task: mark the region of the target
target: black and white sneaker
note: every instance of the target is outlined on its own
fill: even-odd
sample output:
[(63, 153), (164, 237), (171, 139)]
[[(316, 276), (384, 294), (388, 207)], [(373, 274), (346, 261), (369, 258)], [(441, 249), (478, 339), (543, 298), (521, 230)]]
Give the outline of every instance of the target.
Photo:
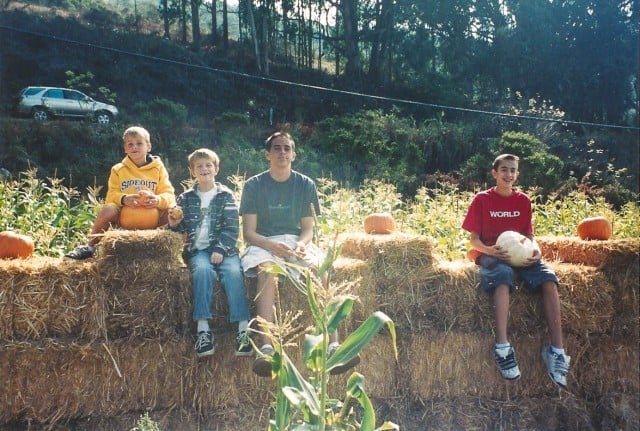
[(197, 338), (194, 346), (198, 357), (202, 357), (206, 356), (213, 355), (215, 351), (215, 348), (213, 342), (213, 334), (209, 331), (200, 331), (197, 336)]
[(235, 356), (250, 356), (253, 351), (248, 331), (240, 332), (236, 338), (235, 351)]
[(567, 376), (571, 360), (570, 356), (563, 354), (557, 354), (552, 351), (549, 345), (542, 350), (542, 357), (546, 365), (549, 376), (554, 383), (562, 387), (567, 387)]
[(503, 378), (507, 380), (515, 380), (519, 379), (521, 375), (515, 356), (515, 352), (512, 346), (501, 348), (494, 348), (494, 354), (496, 363)]
[(95, 247), (88, 245), (79, 245), (71, 251), (65, 255), (65, 259), (76, 260), (84, 260), (93, 257), (95, 254)]

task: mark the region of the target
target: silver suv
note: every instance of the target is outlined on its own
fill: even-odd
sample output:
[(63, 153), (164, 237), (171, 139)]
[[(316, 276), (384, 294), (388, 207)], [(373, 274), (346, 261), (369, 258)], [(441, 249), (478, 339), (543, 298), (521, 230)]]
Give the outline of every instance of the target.
[(99, 102), (79, 91), (71, 89), (54, 87), (40, 87), (30, 86), (21, 90), (15, 102), (15, 114), (22, 116), (29, 116), (39, 121), (44, 121), (54, 117), (89, 118), (100, 124), (109, 124), (118, 113), (118, 109), (112, 105)]

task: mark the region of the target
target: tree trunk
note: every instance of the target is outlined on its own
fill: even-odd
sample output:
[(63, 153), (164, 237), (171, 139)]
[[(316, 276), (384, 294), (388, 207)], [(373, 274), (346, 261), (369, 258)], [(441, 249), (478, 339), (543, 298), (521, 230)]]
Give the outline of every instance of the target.
[(254, 53), (258, 70), (262, 72), (260, 51), (257, 34), (253, 10), (252, 0), (246, 0), (249, 24), (251, 31), (251, 36), (253, 39), (254, 49)]
[(262, 70), (265, 75), (269, 75), (269, 14), (264, 12), (262, 19), (262, 42), (263, 40), (262, 49), (262, 56), (263, 54), (262, 63)]
[(218, 29), (217, 18), (217, 0), (212, 0), (211, 3), (211, 43), (216, 46), (219, 42), (219, 37), (217, 29)]
[(169, 39), (170, 39), (170, 24), (168, 6), (168, 0), (161, 0), (162, 13), (164, 29), (164, 38)]
[(393, 0), (379, 0), (378, 5), (378, 12), (376, 20), (376, 24), (372, 42), (369, 67), (369, 77), (375, 84), (383, 84), (387, 81), (388, 74), (385, 69), (389, 68), (390, 43), (393, 30), (394, 20), (393, 11), (394, 5)]
[(199, 15), (200, 4), (200, 0), (191, 0), (191, 12), (192, 34), (192, 50), (197, 53), (201, 47), (201, 35), (199, 23), (200, 20)]
[(345, 74), (348, 80), (352, 82), (358, 82), (361, 69), (358, 44), (359, 41), (358, 30), (357, 0), (341, 0), (340, 4), (340, 8), (343, 17), (345, 52), (346, 61), (345, 68)]
[(229, 36), (228, 13), (228, 5), (227, 0), (223, 0), (223, 4), (222, 25), (223, 26), (222, 33), (223, 47), (225, 52), (227, 52), (229, 47)]
[(181, 25), (182, 40), (182, 44), (185, 45), (187, 44), (187, 9), (186, 4), (187, 6), (187, 0), (181, 0), (181, 15), (180, 19)]

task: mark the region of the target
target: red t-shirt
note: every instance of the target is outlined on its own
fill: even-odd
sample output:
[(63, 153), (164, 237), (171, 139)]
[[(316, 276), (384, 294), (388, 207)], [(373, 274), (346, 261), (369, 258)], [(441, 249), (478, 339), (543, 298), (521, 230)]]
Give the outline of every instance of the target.
[(531, 200), (527, 195), (516, 190), (509, 196), (505, 197), (497, 194), (494, 187), (488, 190), (476, 194), (463, 221), (462, 228), (470, 232), (479, 234), (481, 241), (488, 246), (495, 245), (498, 236), (503, 232), (509, 230), (516, 231), (526, 236), (533, 235)]

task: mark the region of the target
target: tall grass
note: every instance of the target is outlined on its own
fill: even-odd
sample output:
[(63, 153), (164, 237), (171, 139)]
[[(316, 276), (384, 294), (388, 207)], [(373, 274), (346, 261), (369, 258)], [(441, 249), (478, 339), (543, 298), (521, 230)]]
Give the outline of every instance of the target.
[(32, 237), (35, 244), (35, 253), (39, 255), (57, 257), (61, 256), (77, 243), (85, 241), (94, 219), (94, 207), (99, 204), (95, 196), (100, 189), (91, 189), (87, 198), (83, 199), (77, 190), (63, 186), (60, 179), (50, 178), (45, 180), (37, 178), (35, 169), (21, 174), (18, 179), (6, 181), (0, 181), (0, 231), (12, 230)]
[[(420, 188), (414, 198), (408, 201), (402, 200), (393, 185), (369, 180), (358, 191), (340, 188), (333, 182), (324, 179), (318, 183), (323, 202), (323, 213), (319, 218), (319, 232), (327, 239), (336, 233), (363, 231), (363, 219), (370, 213), (387, 211), (393, 214), (399, 231), (410, 234), (426, 235), (432, 237), (436, 243), (436, 250), (444, 259), (462, 259), (466, 252), (469, 234), (460, 227), (475, 193), (459, 191), (455, 186), (441, 184), (435, 189)], [(532, 190), (528, 193), (533, 203), (534, 218), (533, 222), (536, 235), (575, 236), (578, 222), (584, 218), (600, 215), (606, 216), (613, 224), (615, 239), (640, 237), (640, 208), (637, 202), (624, 205), (618, 212), (602, 198), (592, 198), (579, 191), (575, 191), (564, 197), (552, 195), (543, 199)]]
[[(390, 212), (395, 217), (398, 230), (405, 233), (430, 236), (435, 240), (437, 252), (445, 259), (459, 259), (465, 256), (469, 235), (460, 227), (475, 193), (459, 191), (454, 185), (440, 184), (434, 188), (420, 188), (412, 199), (404, 200), (393, 184), (368, 179), (359, 189), (346, 188), (329, 179), (319, 179), (318, 188), (322, 203), (322, 213), (318, 218), (318, 241), (329, 244), (340, 233), (362, 231), (364, 218), (369, 214), (377, 212)], [(84, 197), (76, 189), (64, 187), (58, 179), (39, 179), (33, 170), (24, 173), (16, 180), (0, 182), (0, 230), (13, 230), (32, 236), (36, 244), (36, 254), (47, 256), (60, 256), (79, 242), (85, 241), (95, 217), (95, 210), (102, 202), (97, 198), (100, 188), (90, 188)], [(543, 199), (535, 190), (530, 190), (534, 212), (534, 227), (536, 235), (575, 236), (578, 222), (584, 218), (602, 214), (612, 221), (615, 239), (640, 237), (640, 208), (637, 202), (628, 203), (616, 211), (604, 198), (593, 198), (580, 191), (575, 191), (566, 196), (550, 195)], [(240, 198), (243, 182), (240, 176), (229, 179), (235, 186), (236, 198)]]

